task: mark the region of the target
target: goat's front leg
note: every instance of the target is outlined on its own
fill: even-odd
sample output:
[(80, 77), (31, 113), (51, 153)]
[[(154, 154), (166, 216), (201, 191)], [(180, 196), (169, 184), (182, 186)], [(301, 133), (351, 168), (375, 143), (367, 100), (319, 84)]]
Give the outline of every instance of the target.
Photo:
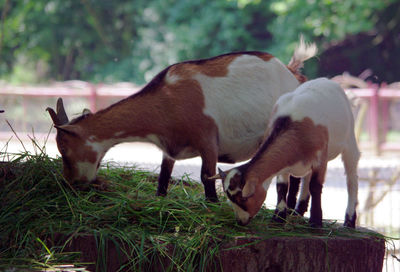
[(273, 218), (273, 221), (280, 223), (284, 222), (286, 218), (287, 208), (286, 200), (288, 189), (288, 185), (289, 175), (282, 175), (277, 177), (276, 185), (277, 193), (277, 203)]
[(159, 196), (166, 196), (169, 182), (174, 165), (175, 161), (166, 155), (164, 153), (161, 165), (161, 170), (158, 179), (158, 186), (156, 195)]
[(311, 205), (311, 209), (309, 222), (312, 227), (318, 228), (322, 227), (322, 217), (321, 198), (322, 190), (326, 168), (326, 166), (325, 165), (324, 169), (320, 169), (314, 170), (313, 171), (311, 175), (310, 183)]

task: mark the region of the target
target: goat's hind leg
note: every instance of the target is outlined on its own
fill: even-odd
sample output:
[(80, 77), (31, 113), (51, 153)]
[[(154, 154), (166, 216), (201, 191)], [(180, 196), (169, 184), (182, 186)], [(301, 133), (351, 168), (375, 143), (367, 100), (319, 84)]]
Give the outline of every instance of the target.
[(306, 211), (307, 211), (310, 197), (310, 185), (311, 173), (306, 176), (302, 178), (302, 183), (300, 193), (296, 206), (295, 210), (296, 214), (303, 216)]
[(313, 169), (311, 175), (309, 189), (310, 187), (311, 201), (310, 217), (309, 221), (310, 225), (315, 228), (319, 228), (322, 227), (322, 217), (321, 198), (322, 190), (324, 182), (327, 164), (325, 159), (325, 162), (321, 164), (318, 169)]
[(342, 154), (342, 158), (346, 174), (346, 178), (348, 195), (348, 201), (345, 218), (344, 226), (347, 227), (355, 228), (356, 218), (357, 218), (356, 211), (356, 207), (358, 203), (358, 177), (357, 173), (358, 163), (360, 157), (360, 153), (357, 146), (356, 141), (353, 136), (350, 144), (349, 148), (345, 149)]
[(289, 181), (289, 188), (287, 198), (287, 206), (288, 208), (293, 210), (295, 208), (297, 200), (297, 195), (299, 190), (301, 179), (296, 177), (290, 176)]

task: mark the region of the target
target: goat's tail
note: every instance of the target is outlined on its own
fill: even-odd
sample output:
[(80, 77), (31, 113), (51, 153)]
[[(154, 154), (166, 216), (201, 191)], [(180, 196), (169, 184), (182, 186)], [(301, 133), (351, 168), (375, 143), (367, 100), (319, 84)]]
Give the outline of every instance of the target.
[(296, 47), (292, 57), (287, 66), (288, 68), (296, 77), (302, 84), (304, 82), (308, 79), (303, 75), (301, 74), (300, 70), (304, 65), (304, 61), (308, 60), (316, 55), (318, 51), (317, 47), (315, 43), (311, 43), (307, 44), (304, 40), (304, 38), (301, 34), (300, 38), (299, 45)]

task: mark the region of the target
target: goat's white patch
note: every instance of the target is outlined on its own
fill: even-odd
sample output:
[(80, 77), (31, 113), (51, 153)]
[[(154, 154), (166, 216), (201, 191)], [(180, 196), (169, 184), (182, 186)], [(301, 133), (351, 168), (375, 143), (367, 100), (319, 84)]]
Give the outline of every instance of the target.
[(286, 174), (282, 175), (278, 175), (276, 179), (276, 182), (279, 184), (288, 184), (289, 176), (289, 174)]
[(348, 143), (349, 136), (353, 133), (354, 120), (350, 104), (346, 95), (341, 87), (336, 83), (325, 78), (320, 78), (313, 80), (307, 81), (292, 92), (284, 94), (276, 101), (276, 111), (271, 118), (271, 124), (278, 118), (284, 116), (290, 116), (291, 120), (296, 121), (301, 121), (308, 117), (317, 125), (323, 126), (327, 128), (329, 134), (328, 151), (328, 160), (332, 160), (345, 149), (344, 148)]
[(299, 84), (295, 77), (280, 61), (275, 58), (265, 61), (255, 56), (249, 55), (243, 55), (238, 57), (229, 64), (228, 69), (228, 73), (226, 77), (211, 77), (201, 73), (195, 74), (194, 79), (198, 81), (202, 88), (205, 100), (204, 114), (210, 116), (217, 123), (219, 134), (219, 155), (227, 155), (235, 161), (242, 161), (251, 157), (259, 147), (264, 135), (273, 106), (278, 97), (284, 93), (294, 90)]
[(223, 183), (224, 191), (227, 191), (230, 184), (230, 181), (234, 175), (236, 175), (239, 171), (237, 169), (233, 169), (230, 171), (229, 172), (225, 178)]
[(306, 164), (302, 161), (300, 161), (292, 165), (286, 167), (282, 169), (277, 173), (275, 174), (280, 175), (285, 175), (290, 174), (295, 177), (303, 177), (310, 173), (311, 171), (311, 163), (306, 163)]
[(235, 216), (242, 224), (247, 224), (249, 222), (250, 218), (250, 214), (246, 211), (245, 211), (233, 202), (232, 201), (232, 206), (234, 210)]
[[(103, 142), (105, 141), (100, 142), (90, 141), (92, 140), (87, 140), (85, 144), (85, 146), (87, 146), (91, 148), (95, 153), (99, 154), (104, 152), (104, 149), (108, 149), (107, 147), (107, 143)], [(108, 139), (107, 141), (109, 141)]]
[(238, 187), (233, 190), (228, 189), (227, 192), (229, 192), (232, 196), (236, 194), (237, 194), (237, 193), (242, 191), (242, 189), (241, 189)]
[(154, 144), (158, 147), (160, 148), (162, 147), (161, 142), (158, 136), (154, 134), (150, 134), (145, 137), (146, 138), (148, 142), (150, 142)]
[[(301, 189), (300, 187), (300, 192), (297, 204), (299, 204), (300, 201), (304, 201), (308, 199), (310, 192), (309, 193), (309, 188), (311, 177), (311, 173), (309, 173), (309, 174), (302, 178)], [(296, 206), (297, 208), (297, 205)]]
[(94, 180), (96, 176), (97, 170), (96, 164), (95, 163), (85, 162), (77, 162), (78, 175), (77, 176), (79, 180), (85, 180), (89, 181), (89, 182)]
[(287, 207), (286, 202), (283, 200), (281, 200), (276, 207), (280, 212), (285, 210)]

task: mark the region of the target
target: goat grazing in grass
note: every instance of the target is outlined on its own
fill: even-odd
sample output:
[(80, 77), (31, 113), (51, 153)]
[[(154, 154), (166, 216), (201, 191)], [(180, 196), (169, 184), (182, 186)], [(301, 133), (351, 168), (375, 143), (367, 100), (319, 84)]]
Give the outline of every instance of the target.
[(57, 111), (47, 108), (57, 130), (56, 141), (63, 160), (64, 174), (65, 179), (72, 183), (77, 181), (85, 183), (94, 182), (102, 158), (111, 147), (119, 143), (137, 141), (154, 143), (164, 152), (158, 183), (157, 195), (166, 195), (169, 181), (175, 160), (202, 156), (201, 180), (204, 185), (206, 198), (212, 201), (217, 201), (215, 181), (207, 179), (215, 174), (217, 161), (231, 163), (248, 159), (256, 152), (263, 140), (265, 130), (275, 101), (283, 94), (293, 90), (306, 79), (299, 71), (305, 60), (315, 55), (317, 48), (300, 43), (287, 67), (268, 53), (256, 52), (231, 53), (207, 59), (184, 62), (172, 65), (162, 71), (139, 92), (116, 103), (105, 109), (93, 114), (88, 112), (73, 120), (69, 121), (60, 98), (57, 103)]
[(278, 202), (275, 214), (283, 213), (286, 209), (286, 196), (288, 188), (288, 176), (305, 177), (301, 196), (296, 209), (303, 214), (308, 204), (308, 191), (311, 195), (311, 207), (310, 224), (315, 227), (322, 227), (321, 195), (328, 161), (333, 159), (341, 154), (347, 178), (348, 201), (345, 217), (344, 226), (355, 228), (358, 187), (357, 167), (360, 154), (356, 141), (354, 131), (354, 120), (349, 102), (342, 88), (336, 83), (325, 78), (319, 78), (302, 84), (295, 91), (282, 95), (275, 104), (267, 133), (268, 137), (256, 154), (248, 163), (224, 172), (220, 170), (220, 174), (210, 178), (222, 178), (224, 190), (232, 203), (238, 222), (246, 225), (250, 220), (260, 209), (266, 197), (267, 191), (273, 177), (279, 175), (283, 177), (277, 181)]

